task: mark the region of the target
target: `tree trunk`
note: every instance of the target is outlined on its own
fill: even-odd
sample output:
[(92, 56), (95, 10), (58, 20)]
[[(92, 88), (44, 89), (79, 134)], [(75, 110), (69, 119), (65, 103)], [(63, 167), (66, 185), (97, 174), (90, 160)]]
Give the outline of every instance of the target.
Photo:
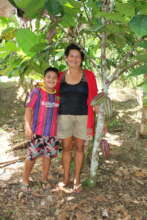
[(95, 185), (96, 184), (97, 170), (99, 163), (99, 155), (98, 155), (100, 143), (101, 139), (103, 135), (104, 121), (104, 108), (102, 103), (99, 107), (99, 113), (97, 119), (95, 134), (94, 142), (93, 147), (91, 163), (90, 170), (90, 180), (92, 185)]
[[(142, 116), (142, 120), (140, 128), (140, 135), (144, 137), (147, 137), (147, 103), (145, 102), (143, 102)], [(144, 90), (143, 97), (143, 101), (146, 96), (147, 98), (147, 94)], [(147, 80), (147, 75), (144, 75), (144, 81)]]
[[(91, 163), (90, 172), (90, 176), (91, 184), (95, 185), (96, 184), (97, 170), (99, 163), (99, 158), (98, 154), (100, 146), (100, 142), (103, 135), (103, 131), (105, 118), (104, 113), (104, 107), (102, 103), (99, 107), (99, 113), (97, 118), (95, 134), (94, 143), (93, 147)], [(107, 39), (107, 35), (104, 31), (101, 35), (101, 77), (103, 89), (106, 94), (108, 91), (107, 77), (107, 71), (108, 71), (106, 59), (106, 50), (107, 44), (106, 46)], [(103, 3), (102, 10), (106, 12), (107, 11), (109, 10), (109, 2), (105, 1), (103, 1)], [(102, 19), (102, 23), (105, 25), (106, 24), (106, 20), (104, 19)]]

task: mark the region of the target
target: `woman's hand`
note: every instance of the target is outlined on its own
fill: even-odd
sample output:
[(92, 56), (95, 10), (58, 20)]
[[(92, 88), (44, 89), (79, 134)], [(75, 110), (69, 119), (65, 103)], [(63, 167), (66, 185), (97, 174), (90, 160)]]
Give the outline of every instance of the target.
[(100, 106), (96, 105), (93, 107), (93, 111), (97, 114), (99, 113), (99, 107)]

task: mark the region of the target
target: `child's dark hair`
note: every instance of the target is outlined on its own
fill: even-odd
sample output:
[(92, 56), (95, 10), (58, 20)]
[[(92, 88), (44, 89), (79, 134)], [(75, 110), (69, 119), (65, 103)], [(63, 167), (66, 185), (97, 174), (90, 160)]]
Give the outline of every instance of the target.
[(65, 50), (65, 54), (64, 52), (65, 56), (68, 56), (70, 52), (70, 50), (75, 50), (79, 51), (83, 62), (85, 56), (84, 52), (82, 50), (78, 45), (71, 43), (70, 46), (69, 44)]
[(59, 72), (57, 68), (53, 67), (49, 67), (44, 71), (44, 75), (45, 77), (47, 73), (51, 71), (56, 73), (57, 77), (59, 73)]

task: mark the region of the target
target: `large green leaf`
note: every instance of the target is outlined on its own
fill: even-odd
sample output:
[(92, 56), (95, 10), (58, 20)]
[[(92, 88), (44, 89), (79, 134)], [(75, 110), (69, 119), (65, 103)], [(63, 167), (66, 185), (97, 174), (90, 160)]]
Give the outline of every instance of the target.
[(133, 8), (133, 5), (128, 2), (129, 3), (119, 3), (117, 1), (115, 7), (117, 12), (122, 15), (126, 15), (130, 17), (133, 17), (135, 14), (135, 5)]
[(35, 45), (39, 43), (40, 38), (34, 33), (31, 30), (27, 29), (19, 29), (16, 33), (16, 39), (19, 46), (26, 54), (26, 55), (30, 56), (34, 56), (35, 54), (35, 52), (30, 50), (35, 46)]
[(45, 10), (45, 6), (46, 0), (37, 0), (39, 1), (33, 0), (14, 0), (15, 3), (18, 7), (19, 8), (23, 9), (25, 11), (25, 15), (31, 18), (35, 18), (44, 8)]
[(130, 28), (138, 37), (142, 37), (147, 35), (147, 15), (138, 15), (134, 17), (133, 18), (129, 23)]
[(78, 23), (76, 23), (77, 13), (77, 9), (76, 8), (72, 8), (64, 7), (64, 15), (62, 19), (61, 24), (65, 27), (74, 26)]
[(97, 11), (97, 16), (102, 17), (104, 17), (109, 20), (113, 21), (117, 22), (116, 21), (124, 23), (127, 23), (127, 21), (125, 17), (120, 14), (116, 12), (108, 12), (110, 13), (107, 12)]
[(10, 41), (6, 42), (3, 46), (4, 47), (0, 47), (0, 51), (5, 52), (9, 52), (7, 53), (12, 52), (16, 52), (18, 48), (16, 47), (16, 43), (12, 41)]
[(147, 40), (145, 40), (141, 42), (137, 45), (144, 48), (147, 49)]
[(63, 15), (63, 7), (60, 2), (59, 0), (46, 0), (46, 6), (45, 4), (47, 11), (48, 9), (49, 14), (56, 15)]
[(80, 12), (80, 8), (81, 4), (80, 2), (76, 2), (75, 0), (60, 0), (61, 3), (62, 1), (64, 11), (64, 15), (62, 19), (61, 24), (65, 27), (73, 26), (77, 25), (77, 19)]
[(147, 74), (147, 63), (144, 64), (144, 65), (134, 69), (130, 75), (128, 76), (137, 76), (143, 74)]

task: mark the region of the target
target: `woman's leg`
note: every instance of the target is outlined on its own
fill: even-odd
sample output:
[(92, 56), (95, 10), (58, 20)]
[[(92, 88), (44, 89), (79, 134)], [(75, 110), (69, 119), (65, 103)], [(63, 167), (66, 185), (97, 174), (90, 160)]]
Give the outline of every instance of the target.
[(75, 138), (74, 143), (76, 148), (75, 157), (75, 166), (74, 181), (74, 185), (77, 186), (80, 184), (80, 172), (83, 164), (84, 156), (84, 146), (85, 140), (79, 139), (80, 138)]
[(23, 183), (25, 184), (29, 184), (29, 177), (35, 163), (35, 159), (31, 160), (26, 159), (24, 165), (23, 179)]
[(63, 181), (66, 186), (69, 182), (70, 174), (70, 165), (72, 154), (72, 137), (69, 137), (62, 140), (63, 149), (62, 156), (62, 160), (64, 172), (64, 181)]
[(42, 158), (42, 181), (47, 181), (48, 179), (49, 170), (51, 162), (51, 158), (44, 156)]

